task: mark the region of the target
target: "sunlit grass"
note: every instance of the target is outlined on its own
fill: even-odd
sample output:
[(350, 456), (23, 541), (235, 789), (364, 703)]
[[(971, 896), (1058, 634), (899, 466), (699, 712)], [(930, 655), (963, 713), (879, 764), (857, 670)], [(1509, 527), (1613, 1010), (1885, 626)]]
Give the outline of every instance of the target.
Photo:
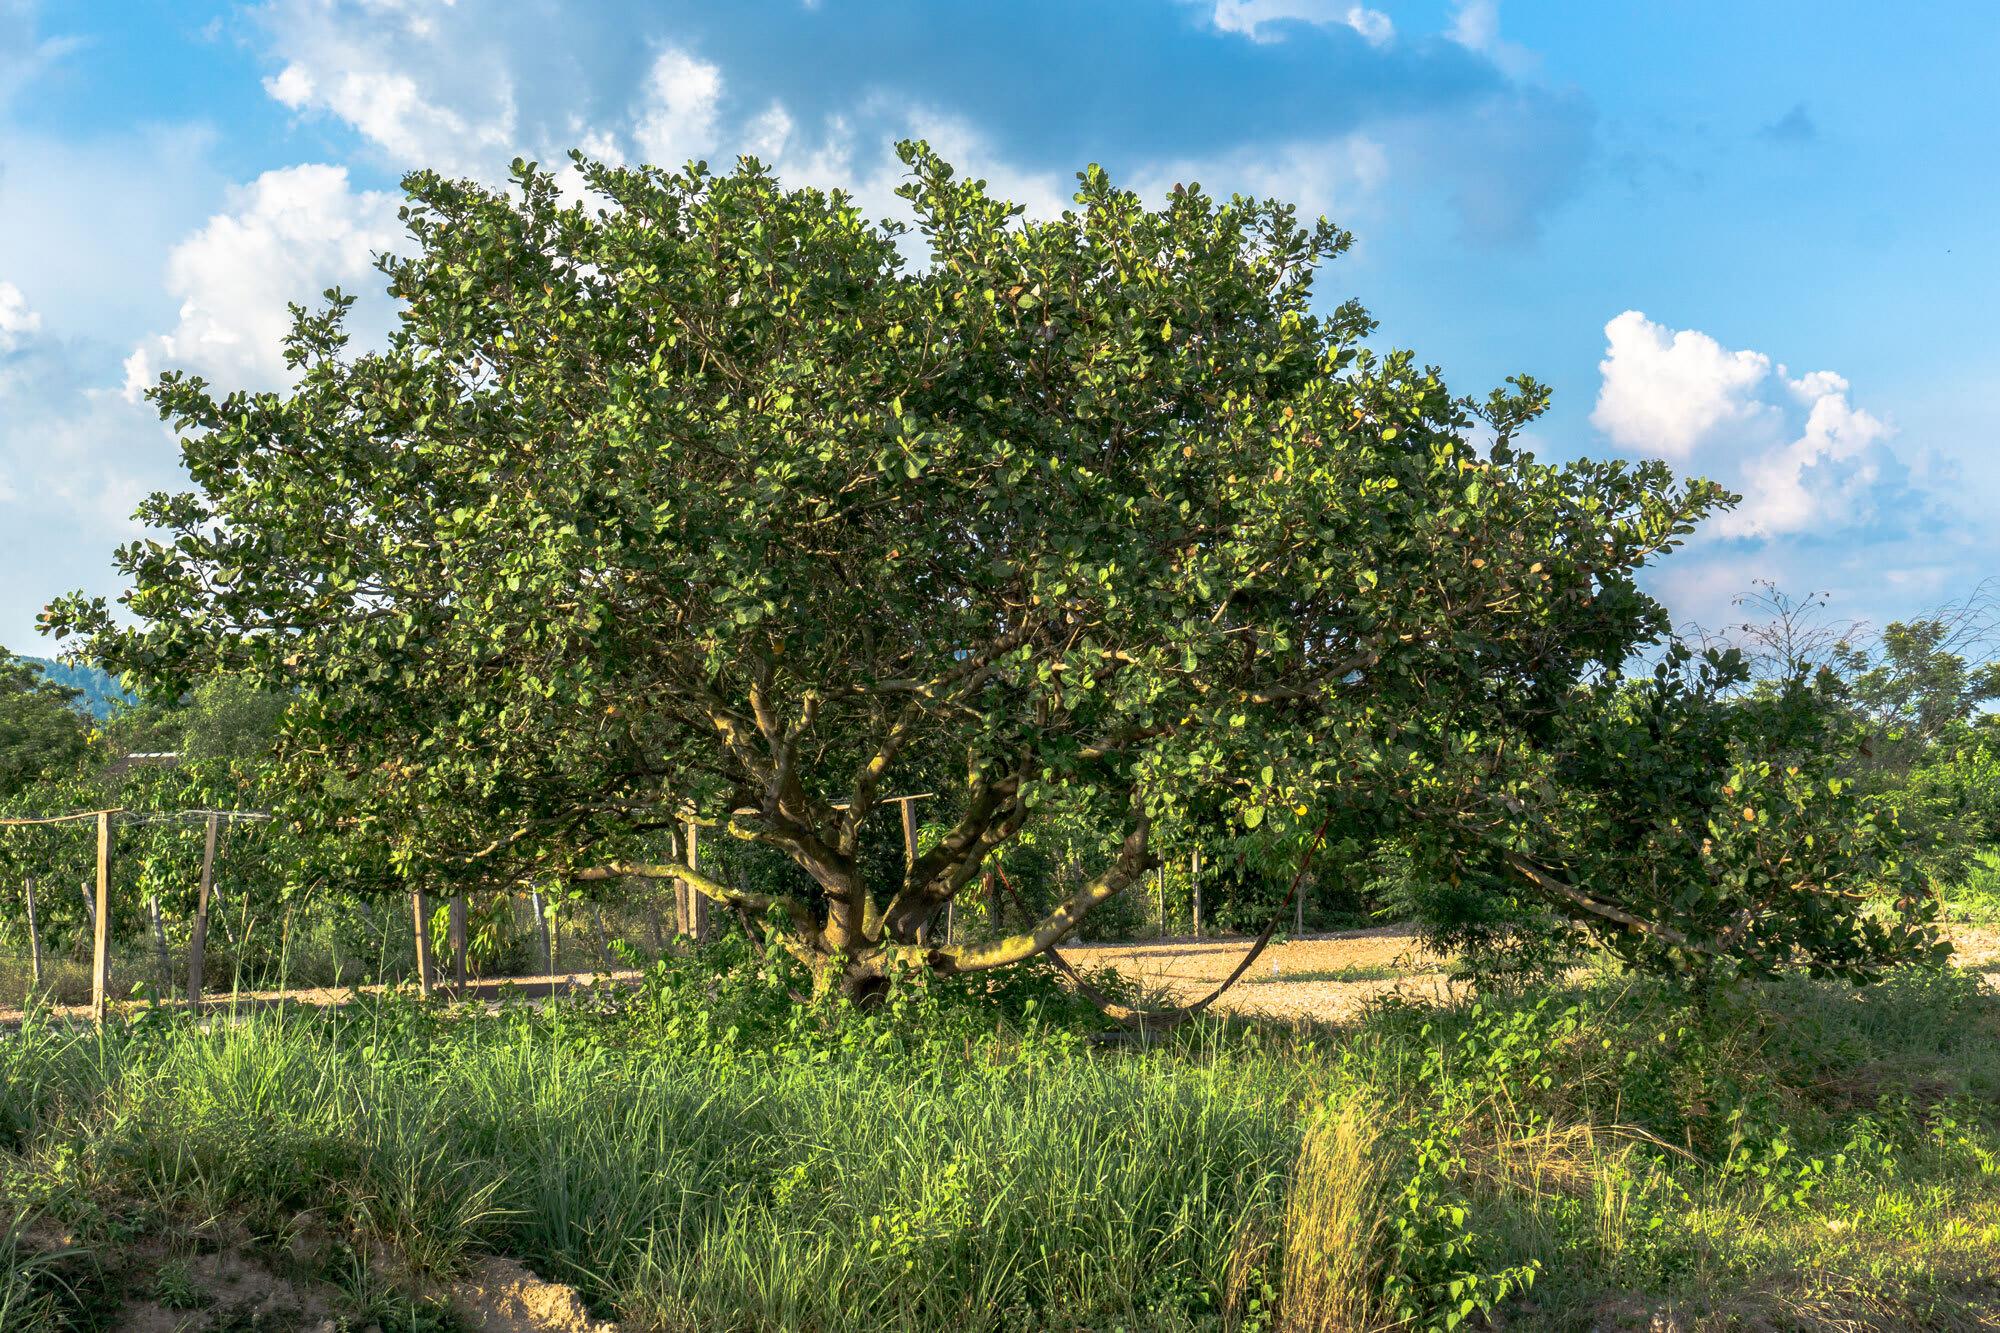
[[(1389, 1299), (1440, 1303), (1453, 1275), (1531, 1274), (1497, 1286), (1512, 1327), (1644, 1327), (1660, 1311), (1787, 1326), (1957, 1327), (1992, 1316), (2000, 1296), (1982, 1285), (2000, 1222), (2000, 1019), (1993, 1001), (1952, 976), (1914, 975), (1869, 992), (1792, 981), (1716, 1008), (1698, 1029), (1654, 987), (1606, 982), (1481, 1008), (1392, 1005), (1349, 1034), (1209, 1025), (1158, 1048), (1101, 1050), (1031, 1018), (851, 1020), (760, 1045), (662, 1039), (648, 1010), (599, 1020), (380, 1004), (332, 1015), (258, 1014), (203, 1030), (166, 1016), (104, 1034), (39, 1025), (0, 1043), (0, 1202), (54, 1219), (92, 1254), (206, 1234), (218, 1218), (280, 1255), (324, 1234), (307, 1271), (370, 1299), (448, 1279), (483, 1252), (512, 1254), (638, 1329), (1357, 1328), (1395, 1318)], [(22, 1249), (0, 1299), (56, 1300)]]

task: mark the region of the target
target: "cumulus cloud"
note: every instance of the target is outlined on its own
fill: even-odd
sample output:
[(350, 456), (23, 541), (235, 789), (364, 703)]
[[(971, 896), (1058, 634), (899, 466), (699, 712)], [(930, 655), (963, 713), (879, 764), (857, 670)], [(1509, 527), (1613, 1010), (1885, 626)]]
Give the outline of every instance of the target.
[(723, 84), (719, 67), (670, 46), (656, 55), (646, 80), (643, 102), (635, 114), (634, 135), (641, 159), (651, 164), (675, 169), (689, 160), (706, 157), (716, 145), (718, 113)]
[[(855, 194), (872, 191), (877, 140), (928, 115), (972, 128), (987, 149), (982, 174), (1055, 179), (1060, 202), (1074, 168), (1094, 157), (1125, 179), (1164, 177), (1190, 161), (1208, 172), (1277, 157), (1313, 163), (1315, 197), (1338, 200), (1343, 222), (1368, 231), (1392, 201), (1361, 211), (1360, 178), (1400, 181), (1400, 206), (1421, 210), (1440, 195), (1468, 241), (1501, 246), (1532, 244), (1547, 213), (1577, 190), (1596, 135), (1594, 112), (1582, 94), (1537, 83), (1531, 54), (1502, 37), (1494, 0), (1461, 0), (1443, 40), (1405, 41), (1383, 8), (1358, 0), (1183, 0), (1203, 21), (1166, 22), (1142, 6), (1120, 20), (1145, 31), (1135, 59), (1107, 69), (1066, 41), (1077, 20), (1063, 5), (1028, 6), (1002, 19), (967, 10), (964, 49), (952, 62), (892, 62), (882, 70), (851, 54), (820, 61), (807, 9), (743, 20), (724, 8), (666, 15), (629, 2), (580, 12), (540, 6), (493, 8), (431, 0), (269, 0), (257, 11), (268, 38), (270, 96), (299, 113), (339, 118), (396, 167), (433, 166), (495, 182), (513, 155), (558, 160), (586, 126), (633, 157), (673, 166), (699, 155), (722, 167), (740, 151), (785, 164), (783, 175), (845, 162)], [(908, 38), (891, 14), (859, 11), (841, 18), (842, 50), (894, 49)], [(1043, 91), (1023, 96), (1013, 76), (1030, 61)]]
[(272, 99), (300, 114), (328, 114), (346, 123), (398, 167), (432, 167), (457, 174), (483, 176), (506, 167), (518, 138), (513, 76), (504, 61), (440, 28), (440, 16), (452, 7), (419, 0), (361, 0), (348, 6), (309, 0), (279, 0), (263, 16), (284, 65), (262, 84)]
[[(167, 288), (181, 302), (176, 327), (141, 344), (126, 361), (126, 395), (135, 398), (168, 366), (192, 369), (229, 387), (273, 388), (286, 382), (281, 343), (290, 325), (288, 303), (311, 304), (329, 285), (374, 295), (373, 258), (400, 239), (396, 198), (383, 192), (353, 190), (344, 167), (308, 164), (266, 172), (249, 185), (232, 191), (229, 207), (172, 248), (167, 267)], [(360, 329), (383, 320), (378, 305), (360, 313)]]
[(11, 353), (41, 328), (41, 315), (28, 307), (26, 299), (19, 289), (10, 282), (0, 280), (0, 354)]
[(1211, 19), (1219, 30), (1243, 34), (1257, 40), (1272, 40), (1279, 34), (1268, 29), (1287, 20), (1322, 26), (1343, 26), (1353, 30), (1374, 46), (1391, 41), (1395, 31), (1393, 22), (1387, 14), (1360, 4), (1347, 3), (1343, 0), (1215, 0)]
[(387, 68), (351, 67), (317, 75), (304, 63), (292, 62), (263, 84), (275, 100), (296, 111), (324, 110), (342, 118), (399, 164), (435, 166), (475, 175), (496, 156), (504, 157), (513, 137), (513, 107), (508, 98), (491, 120), (474, 121), (424, 96), (411, 74)]
[(1896, 433), (1884, 419), (1852, 403), (1849, 381), (1826, 369), (1795, 376), (1763, 352), (1727, 348), (1701, 330), (1669, 328), (1628, 310), (1606, 324), (1607, 353), (1600, 365), (1602, 383), (1592, 421), (1616, 446), (1629, 453), (1663, 456), (1716, 479), (1744, 497), (1735, 510), (1717, 517), (1705, 531), (1715, 538), (1765, 540), (1787, 536), (1853, 533), (1901, 510), (1905, 518), (1926, 508), (1926, 497), (1913, 487), (1913, 472), (1890, 447)]
[(1794, 439), (1749, 458), (1743, 467), (1742, 506), (1718, 519), (1717, 532), (1727, 536), (1767, 537), (1862, 521), (1870, 516), (1877, 488), (1883, 483), (1885, 459), (1879, 449), (1893, 433), (1881, 419), (1850, 404), (1848, 380), (1823, 370), (1785, 381), (1793, 397), (1808, 409), (1803, 431)]
[(1642, 312), (1628, 309), (1606, 324), (1607, 352), (1599, 365), (1602, 381), (1591, 422), (1624, 451), (1685, 460), (1697, 447), (1727, 427), (1738, 426), (1763, 414), (1764, 408), (1752, 395), (1770, 373), (1770, 358), (1756, 351), (1730, 351), (1699, 330), (1671, 330), (1646, 318)]
[(774, 102), (750, 122), (746, 128), (746, 152), (768, 163), (776, 160), (784, 154), (796, 127), (792, 115), (782, 103)]

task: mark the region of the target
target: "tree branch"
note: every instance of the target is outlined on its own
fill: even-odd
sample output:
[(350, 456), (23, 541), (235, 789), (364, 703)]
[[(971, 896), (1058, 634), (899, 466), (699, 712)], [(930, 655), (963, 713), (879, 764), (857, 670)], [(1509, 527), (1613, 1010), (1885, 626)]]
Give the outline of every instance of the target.
[(931, 965), (946, 973), (989, 970), (1021, 962), (1065, 940), (1096, 905), (1124, 890), (1143, 873), (1149, 861), (1148, 847), (1150, 823), (1142, 810), (1112, 863), (1025, 933), (978, 945), (940, 948), (930, 951)]
[(1516, 852), (1505, 852), (1502, 856), (1507, 865), (1544, 892), (1573, 904), (1594, 915), (1622, 926), (1629, 930), (1661, 940), (1674, 946), (1705, 954), (1713, 954), (1713, 950), (1692, 941), (1687, 935), (1672, 927), (1650, 921), (1594, 897), (1554, 876)]
[(760, 916), (772, 907), (781, 909), (798, 932), (814, 947), (818, 947), (819, 929), (810, 911), (802, 904), (787, 896), (756, 893), (725, 884), (681, 863), (615, 862), (574, 872), (568, 877), (577, 882), (593, 882), (624, 878), (659, 879), (681, 879), (710, 899)]

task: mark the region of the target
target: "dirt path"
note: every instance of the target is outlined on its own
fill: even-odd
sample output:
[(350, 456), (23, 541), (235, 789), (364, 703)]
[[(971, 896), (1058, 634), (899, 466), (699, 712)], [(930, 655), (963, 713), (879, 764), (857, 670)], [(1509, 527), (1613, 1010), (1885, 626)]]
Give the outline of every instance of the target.
[[(1244, 977), (1216, 1003), (1225, 1012), (1272, 1017), (1338, 1020), (1354, 1016), (1375, 999), (1392, 994), (1417, 999), (1447, 998), (1452, 987), (1443, 970), (1445, 960), (1424, 950), (1408, 929), (1390, 927), (1296, 938), (1272, 943)], [(1112, 968), (1145, 990), (1162, 992), (1166, 1001), (1184, 1003), (1207, 994), (1233, 971), (1252, 941), (1250, 939), (1173, 939), (1142, 944), (1071, 946), (1062, 952), (1079, 969)]]
[[(1448, 960), (1424, 951), (1411, 930), (1391, 927), (1304, 937), (1273, 943), (1239, 982), (1216, 1003), (1219, 1010), (1246, 1015), (1338, 1021), (1355, 1016), (1371, 1002), (1387, 994), (1417, 999), (1444, 999), (1454, 989), (1444, 970)], [(1069, 946), (1063, 955), (1081, 969), (1112, 968), (1144, 989), (1161, 991), (1174, 1002), (1185, 1003), (1207, 994), (1234, 969), (1251, 943), (1249, 939), (1182, 939), (1134, 944)], [(1957, 965), (1982, 972), (1990, 984), (2000, 985), (2000, 926), (1948, 926)]]

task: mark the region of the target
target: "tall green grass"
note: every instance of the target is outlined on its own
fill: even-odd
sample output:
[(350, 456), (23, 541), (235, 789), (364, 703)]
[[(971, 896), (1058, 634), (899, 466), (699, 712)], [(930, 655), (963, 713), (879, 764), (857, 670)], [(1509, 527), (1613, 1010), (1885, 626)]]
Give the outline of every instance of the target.
[(1983, 925), (2000, 924), (2000, 852), (1982, 851), (1975, 857), (1962, 881), (1941, 887), (1944, 918), (1951, 921)]
[(1618, 981), (1450, 1010), (1388, 1006), (1352, 1033), (1210, 1025), (1151, 1049), (1094, 1046), (1054, 994), (920, 995), (877, 1017), (762, 1002), (754, 960), (721, 973), (675, 964), (644, 995), (490, 1014), (387, 1001), (334, 1014), (259, 1013), (204, 1029), (164, 1015), (102, 1033), (38, 1025), (0, 1043), (0, 1204), (60, 1219), (85, 1247), (178, 1242), (224, 1219), (267, 1249), (387, 1269), (391, 1278), (449, 1275), (482, 1251), (514, 1255), (635, 1327), (667, 1329), (1109, 1329), (1446, 1327), (1493, 1312), (1511, 1327), (1642, 1327), (1659, 1310), (1827, 1327), (1970, 1327), (1996, 1317), (2000, 1296), (1977, 1287), (2000, 1248), (2000, 1024), (1993, 1001), (1958, 974), (1912, 974), (1863, 993), (1792, 981), (1691, 1014), (1658, 988)]

